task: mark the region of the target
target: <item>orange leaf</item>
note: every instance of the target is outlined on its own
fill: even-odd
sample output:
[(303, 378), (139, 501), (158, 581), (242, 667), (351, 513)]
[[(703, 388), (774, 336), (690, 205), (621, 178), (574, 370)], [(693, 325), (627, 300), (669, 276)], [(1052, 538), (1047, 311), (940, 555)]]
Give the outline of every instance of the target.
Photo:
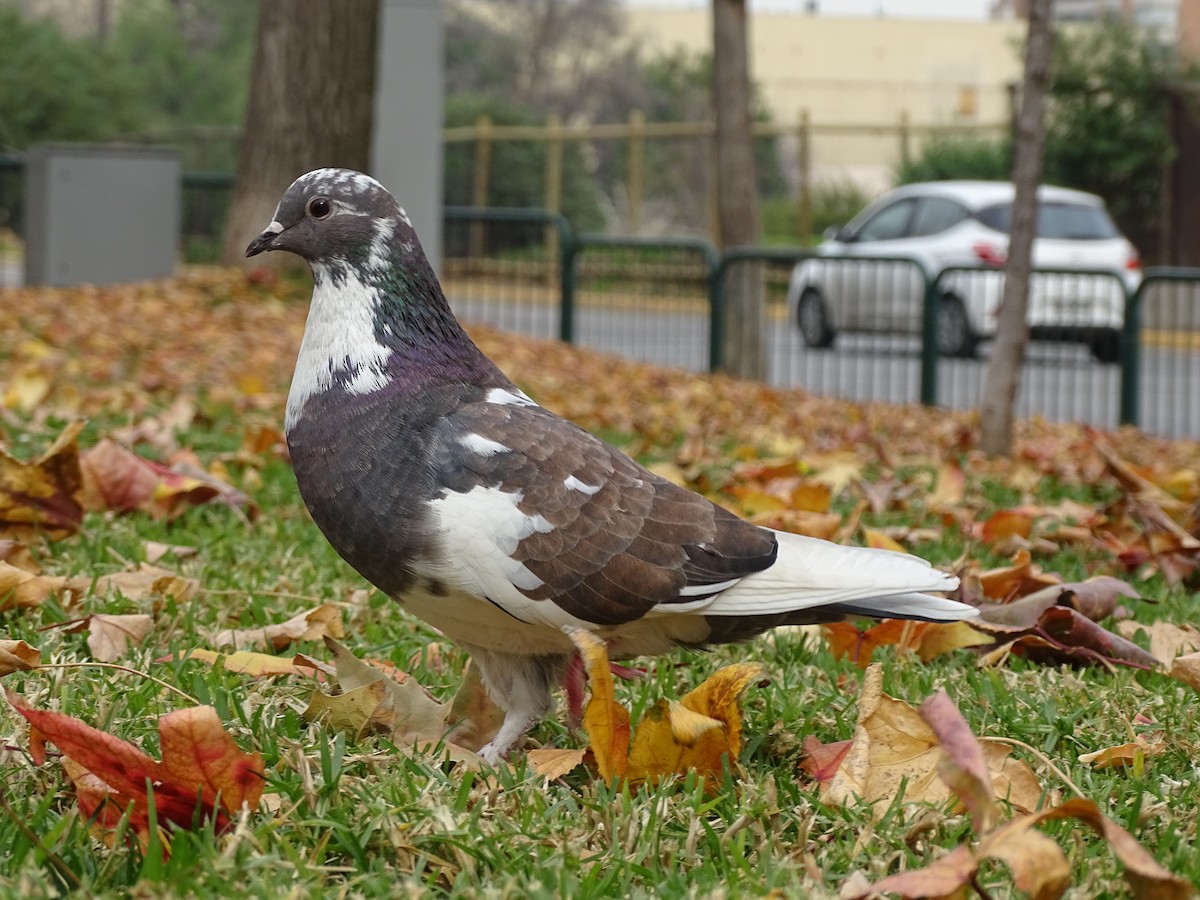
[(170, 712), (158, 722), (162, 757), (161, 769), (164, 780), (182, 788), (185, 796), (200, 791), (204, 804), (215, 808), (218, 802), (227, 812), (234, 813), (245, 804), (252, 808), (257, 805), (264, 786), (265, 773), (261, 754), (244, 754), (223, 727), (214, 707), (202, 706)]
[(981, 526), (981, 539), (988, 544), (992, 544), (1006, 537), (1018, 536), (1024, 538), (1028, 538), (1031, 532), (1035, 516), (1028, 511), (1023, 509), (1007, 509), (995, 511)]
[(565, 630), (585, 662), (591, 694), (584, 712), (583, 722), (601, 777), (607, 781), (622, 777), (627, 767), (630, 742), (630, 719), (628, 710), (616, 703), (614, 685), (604, 642), (589, 631), (577, 627)]

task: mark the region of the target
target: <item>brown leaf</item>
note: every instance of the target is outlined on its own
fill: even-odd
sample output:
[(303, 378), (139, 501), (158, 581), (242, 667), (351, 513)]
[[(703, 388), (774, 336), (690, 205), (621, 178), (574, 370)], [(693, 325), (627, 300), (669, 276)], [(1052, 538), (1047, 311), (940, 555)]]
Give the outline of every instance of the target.
[(1141, 734), (1133, 741), (1078, 756), (1080, 762), (1099, 769), (1132, 767), (1138, 775), (1148, 759), (1163, 751), (1167, 745), (1161, 740), (1149, 741)]
[(152, 616), (141, 614), (107, 615), (103, 614), (93, 614), (88, 621), (88, 634), (87, 643), (93, 658), (103, 662), (110, 662), (120, 658), (126, 653), (129, 643), (140, 644), (153, 625)]
[(1020, 638), (1013, 644), (1013, 652), (1037, 662), (1088, 664), (1103, 661), (1153, 669), (1159, 667), (1159, 661), (1132, 642), (1100, 626), (1072, 608), (1056, 606), (1045, 611), (1039, 619), (1035, 635), (1046, 640), (1040, 643)]
[(218, 647), (233, 645), (237, 649), (263, 644), (276, 652), (284, 650), (293, 642), (321, 640), (326, 637), (339, 638), (344, 636), (341, 610), (334, 604), (324, 604), (313, 609), (302, 612), (283, 622), (252, 629), (226, 630), (219, 632), (213, 642)]
[(472, 663), (468, 666), (462, 682), (451, 704), (445, 720), (451, 727), (446, 736), (448, 740), (471, 751), (477, 751), (492, 741), (501, 726), (505, 713), (492, 700), (484, 685), (477, 666)]
[(39, 606), (51, 597), (64, 590), (67, 584), (67, 579), (60, 576), (37, 575), (5, 562), (0, 562), (0, 611), (16, 608), (26, 608)]
[(40, 651), (21, 640), (15, 640), (0, 639), (0, 677), (19, 671), (30, 670), (38, 667), (40, 663)]
[[(821, 795), (829, 803), (845, 804), (855, 796), (875, 805), (875, 813), (881, 813), (896, 797), (902, 783), (906, 783), (905, 800), (941, 805), (951, 798), (951, 792), (935, 775), (941, 754), (935, 733), (912, 706), (881, 693), (882, 671), (877, 663), (867, 669), (859, 702), (859, 716), (851, 748)], [(1006, 800), (1019, 810), (1035, 809), (1043, 793), (1031, 770), (1024, 764), (1010, 758), (1010, 748), (996, 744), (984, 744), (983, 752), (995, 797)]]
[(255, 509), (248, 497), (221, 479), (206, 471), (184, 455), (169, 466), (144, 458), (109, 439), (105, 439), (82, 455), (85, 505), (90, 509), (124, 512), (138, 510), (157, 518), (173, 519), (190, 507), (216, 499), (251, 512)]
[(1200, 630), (1187, 623), (1181, 625), (1160, 621), (1147, 624), (1131, 621), (1122, 621), (1117, 624), (1117, 633), (1126, 638), (1131, 638), (1139, 631), (1145, 632), (1149, 637), (1151, 655), (1168, 667), (1179, 656), (1200, 651)]
[(1134, 897), (1143, 900), (1183, 900), (1197, 896), (1195, 888), (1185, 880), (1172, 874), (1157, 863), (1129, 832), (1103, 814), (1093, 801), (1081, 798), (1073, 798), (1060, 806), (1037, 813), (1031, 816), (1039, 822), (1069, 818), (1074, 818), (1084, 822), (1104, 837), (1115, 855), (1125, 868), (1125, 876), (1132, 889)]
[(77, 532), (81, 524), (84, 512), (81, 502), (82, 479), (76, 438), (84, 426), (83, 421), (76, 421), (66, 427), (46, 452), (33, 463), (22, 462), (0, 450), (0, 536), (28, 542), (43, 534), (51, 540), (57, 540)]
[(1194, 653), (1176, 657), (1171, 663), (1168, 675), (1200, 691), (1200, 653)]
[(446, 708), (428, 694), (415, 678), (406, 678), (402, 683), (386, 676), (383, 672), (356, 657), (332, 638), (326, 637), (324, 642), (334, 653), (338, 681), (344, 693), (330, 696), (317, 691), (303, 715), (306, 720), (323, 722), (357, 737), (367, 732), (381, 733), (399, 747), (423, 745), (441, 740), (446, 732)]
[(987, 768), (982, 748), (954, 703), (943, 690), (924, 701), (919, 709), (920, 717), (932, 728), (943, 753), (938, 763), (938, 773), (942, 780), (959, 798), (970, 813), (976, 833), (985, 833), (991, 830), (999, 816), (999, 810), (994, 798), (991, 775)]

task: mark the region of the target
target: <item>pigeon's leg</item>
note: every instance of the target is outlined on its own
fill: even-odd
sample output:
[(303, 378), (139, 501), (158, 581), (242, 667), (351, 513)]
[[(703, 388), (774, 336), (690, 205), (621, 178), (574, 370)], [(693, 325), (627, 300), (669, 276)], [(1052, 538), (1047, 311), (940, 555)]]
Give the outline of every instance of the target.
[(553, 705), (552, 690), (560, 681), (568, 660), (568, 656), (525, 656), (501, 653), (467, 645), (467, 649), (479, 671), (484, 684), (491, 698), (505, 713), (505, 718), (493, 741), (480, 750), (480, 755), (488, 762), (493, 764), (502, 759), (516, 746), (526, 732), (549, 713)]

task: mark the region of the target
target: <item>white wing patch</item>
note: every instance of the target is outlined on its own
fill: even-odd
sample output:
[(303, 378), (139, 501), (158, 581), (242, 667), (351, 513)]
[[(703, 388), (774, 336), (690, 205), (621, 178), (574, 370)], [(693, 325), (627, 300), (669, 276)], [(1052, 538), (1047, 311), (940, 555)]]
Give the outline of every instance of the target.
[(475, 433), (469, 433), (459, 441), (462, 446), (471, 452), (486, 458), (505, 452), (509, 452), (510, 448), (503, 444)]
[(588, 484), (580, 480), (574, 475), (569, 475), (563, 482), (564, 487), (570, 490), (577, 491), (589, 496), (593, 495), (600, 490), (600, 486)]
[(344, 266), (345, 279), (343, 284), (333, 285), (327, 266), (314, 261), (315, 287), (287, 401), (284, 431), (290, 431), (298, 421), (308, 398), (332, 388), (335, 373), (353, 373), (346, 387), (351, 393), (364, 394), (378, 390), (388, 383), (383, 369), (393, 350), (376, 341), (374, 308), (375, 289), (361, 282), (351, 265)]
[(517, 508), (524, 495), (519, 492), (506, 492), (497, 487), (477, 486), (467, 492), (451, 492), (429, 503), (441, 535), (442, 571), (427, 573), (454, 586), (498, 603), (520, 618), (524, 618), (520, 611), (533, 603), (516, 589), (533, 590), (544, 583), (526, 566), (512, 557), (520, 541), (535, 533), (546, 533), (554, 528), (542, 515), (528, 515)]
[(492, 388), (485, 397), (486, 402), (499, 405), (538, 406), (535, 402), (523, 392), (519, 390), (510, 390), (502, 388)]

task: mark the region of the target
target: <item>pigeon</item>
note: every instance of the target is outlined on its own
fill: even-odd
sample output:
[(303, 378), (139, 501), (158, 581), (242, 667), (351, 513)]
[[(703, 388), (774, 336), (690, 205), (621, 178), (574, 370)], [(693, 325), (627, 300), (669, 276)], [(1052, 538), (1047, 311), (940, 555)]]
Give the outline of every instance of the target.
[(950, 622), (977, 615), (974, 607), (928, 593), (953, 591), (959, 580), (911, 554), (839, 544), (761, 527), (646, 469), (625, 454), (532, 400), (474, 344), (457, 321), (404, 210), (378, 180), (354, 171), (325, 167), (300, 176), (284, 193), (271, 221), (247, 248), (247, 256), (279, 249), (306, 259), (313, 273), (313, 294), (286, 404), (285, 432), (299, 490), (316, 524), (339, 554), (369, 582), (466, 649), (504, 719), (492, 742), (479, 753), (492, 764), (509, 756), (553, 706), (552, 695), (575, 655), (570, 629), (587, 629), (606, 642), (612, 659), (662, 655), (677, 649), (748, 640), (778, 625), (823, 623), (853, 615)]

